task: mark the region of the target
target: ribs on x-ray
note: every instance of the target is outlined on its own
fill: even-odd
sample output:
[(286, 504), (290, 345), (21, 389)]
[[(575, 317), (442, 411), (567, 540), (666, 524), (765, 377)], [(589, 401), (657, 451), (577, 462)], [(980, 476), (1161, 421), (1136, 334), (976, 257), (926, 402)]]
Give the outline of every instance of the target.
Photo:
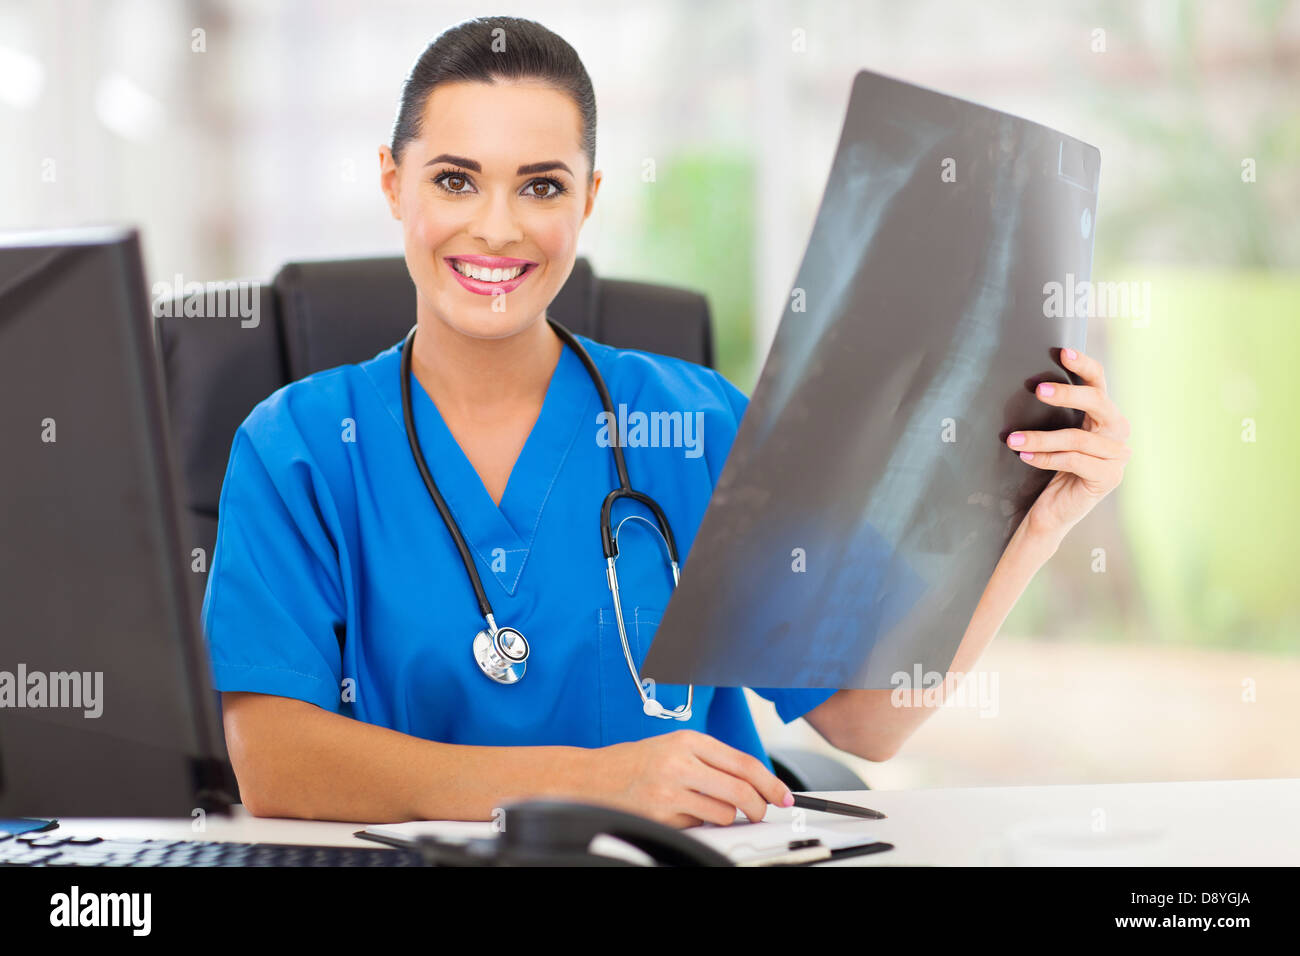
[(1008, 540), (1053, 473), (1030, 466), (1004, 443), (1010, 431), (1078, 427), (1083, 413), (1044, 404), (1033, 393), (1039, 381), (1076, 382), (1059, 361), (1061, 347), (1085, 348), (1087, 298), (1061, 303), (1060, 288), (1088, 288), (1100, 157), (1096, 148), (1033, 122), (865, 71), (855, 77), (844, 126), (809, 243), (764, 367), (641, 672), (658, 683), (718, 686), (897, 688), (901, 675), (945, 673)]

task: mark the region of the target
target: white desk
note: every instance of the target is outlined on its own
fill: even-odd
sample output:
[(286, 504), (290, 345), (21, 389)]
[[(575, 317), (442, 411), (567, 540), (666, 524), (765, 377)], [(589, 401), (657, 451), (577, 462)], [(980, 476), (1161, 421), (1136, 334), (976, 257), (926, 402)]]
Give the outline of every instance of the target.
[[(887, 814), (886, 821), (864, 821), (879, 838), (894, 844), (896, 850), (830, 865), (930, 864), (935, 865), (1063, 864), (1213, 866), (1300, 865), (1300, 779), (922, 790), (829, 794), (828, 798), (862, 802)], [(1158, 831), (1150, 842), (1135, 840), (1125, 846), (1107, 845), (1101, 836), (1095, 845), (1068, 849), (1068, 841), (1050, 841), (1063, 849), (1051, 850), (1041, 841), (1037, 849), (1007, 838), (1013, 827), (1025, 830), (1056, 820), (1082, 834), (1090, 834), (1095, 820), (1124, 842), (1124, 834), (1143, 829)]]
[[(987, 865), (1041, 862), (1133, 862), (1144, 865), (1299, 865), (1300, 857), (1300, 779), (897, 791), (831, 792), (818, 795), (868, 805), (887, 814), (886, 821), (862, 821), (863, 831), (895, 845), (894, 851), (841, 861), (829, 865)], [(233, 818), (207, 817), (205, 832), (194, 832), (190, 820), (64, 818), (57, 833), (124, 838), (150, 838), (372, 846), (351, 836), (365, 824), (253, 818), (240, 807)], [(1038, 822), (1058, 821), (1084, 836), (1083, 845), (1067, 833), (1028, 843), (1007, 839), (1009, 829), (1031, 827)], [(1095, 845), (1089, 844), (1096, 825), (1102, 829)]]

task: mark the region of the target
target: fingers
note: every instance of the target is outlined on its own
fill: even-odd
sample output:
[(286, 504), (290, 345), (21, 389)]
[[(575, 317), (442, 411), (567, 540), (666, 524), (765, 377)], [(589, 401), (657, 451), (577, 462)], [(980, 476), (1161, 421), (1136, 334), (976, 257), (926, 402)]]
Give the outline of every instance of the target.
[(1085, 481), (1098, 486), (1111, 486), (1118, 483), (1118, 479), (1111, 480), (1117, 468), (1122, 468), (1122, 464), (1112, 460), (1098, 458), (1077, 452), (1047, 452), (1021, 453), (1022, 460), (1033, 467), (1045, 470), (1067, 472), (1078, 476)]
[(692, 735), (692, 749), (698, 761), (697, 773), (691, 774), (685, 785), (727, 803), (754, 821), (767, 817), (767, 804), (784, 805), (788, 790), (758, 759), (707, 735), (684, 731)]
[(1007, 437), (1006, 444), (1015, 451), (1033, 454), (1035, 458), (1042, 452), (1077, 451), (1094, 458), (1127, 461), (1131, 453), (1130, 449), (1120, 441), (1103, 432), (1090, 432), (1076, 427), (1049, 431), (1033, 431), (1013, 432)]
[(1085, 385), (1097, 388), (1103, 393), (1107, 391), (1104, 369), (1099, 361), (1089, 356), (1069, 348), (1061, 348), (1061, 360), (1065, 367), (1079, 376)]
[[(736, 810), (740, 810), (751, 822), (759, 822), (766, 816), (767, 802), (749, 782), (713, 767), (697, 759), (693, 770), (685, 774), (679, 782), (717, 805), (714, 811), (706, 817), (711, 822), (726, 826), (734, 822)], [(696, 804), (688, 804), (682, 809), (699, 815), (709, 809)]]
[(1038, 399), (1046, 404), (1082, 410), (1097, 423), (1099, 429), (1121, 440), (1126, 440), (1129, 434), (1129, 423), (1119, 411), (1112, 399), (1103, 390), (1091, 385), (1078, 385), (1044, 382), (1039, 384), (1035, 392)]
[[(736, 821), (736, 806), (728, 801), (719, 799), (709, 794), (700, 792), (688, 792), (681, 798), (680, 805), (681, 811), (704, 822), (722, 826), (729, 826)], [(754, 819), (746, 812), (746, 818)]]
[(693, 750), (703, 762), (748, 783), (765, 802), (782, 807), (789, 790), (761, 761), (749, 754), (728, 746), (708, 735), (693, 732)]
[(1040, 382), (1035, 390), (1036, 398), (1048, 405), (1078, 409), (1087, 413), (1100, 423), (1106, 419), (1114, 405), (1105, 393), (1091, 385), (1076, 385), (1048, 382)]
[(1096, 358), (1070, 348), (1062, 348), (1060, 354), (1062, 364), (1083, 382), (1081, 386), (1045, 383), (1037, 388), (1036, 395), (1045, 403), (1084, 410), (1092, 417), (1100, 429), (1109, 433), (1121, 441), (1126, 441), (1130, 435), (1130, 425), (1109, 397), (1104, 368)]
[(664, 822), (669, 826), (680, 829), (698, 826), (705, 822), (697, 817), (683, 813), (678, 813), (666, 819)]

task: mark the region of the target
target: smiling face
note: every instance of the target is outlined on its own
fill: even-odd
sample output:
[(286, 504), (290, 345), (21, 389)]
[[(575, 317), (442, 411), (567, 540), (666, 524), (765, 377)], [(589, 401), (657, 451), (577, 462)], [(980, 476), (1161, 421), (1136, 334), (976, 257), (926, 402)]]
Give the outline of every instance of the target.
[(380, 147), (381, 183), (394, 217), (403, 223), (405, 258), (417, 291), (420, 317), (432, 316), (471, 338), (500, 338), (517, 334), (540, 319), (569, 276), (576, 259), (578, 233), (592, 209), (602, 176), (596, 171), (588, 185), (588, 163), (581, 145), (581, 116), (577, 104), (566, 93), (532, 80), (495, 83), (461, 82), (439, 85), (426, 97), (420, 135), (407, 143), (398, 166), (387, 146)]

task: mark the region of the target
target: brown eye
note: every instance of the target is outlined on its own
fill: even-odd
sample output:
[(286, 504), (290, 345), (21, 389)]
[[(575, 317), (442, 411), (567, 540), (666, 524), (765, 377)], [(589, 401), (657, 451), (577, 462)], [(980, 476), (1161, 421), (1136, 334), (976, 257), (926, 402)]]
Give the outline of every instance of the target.
[(543, 178), (534, 180), (526, 187), (526, 191), (531, 192), (534, 198), (548, 200), (557, 198), (567, 191), (566, 187), (553, 178)]
[(448, 170), (441, 173), (434, 177), (433, 181), (440, 189), (451, 194), (466, 194), (469, 190), (468, 185), (469, 181), (467, 176), (460, 172)]

